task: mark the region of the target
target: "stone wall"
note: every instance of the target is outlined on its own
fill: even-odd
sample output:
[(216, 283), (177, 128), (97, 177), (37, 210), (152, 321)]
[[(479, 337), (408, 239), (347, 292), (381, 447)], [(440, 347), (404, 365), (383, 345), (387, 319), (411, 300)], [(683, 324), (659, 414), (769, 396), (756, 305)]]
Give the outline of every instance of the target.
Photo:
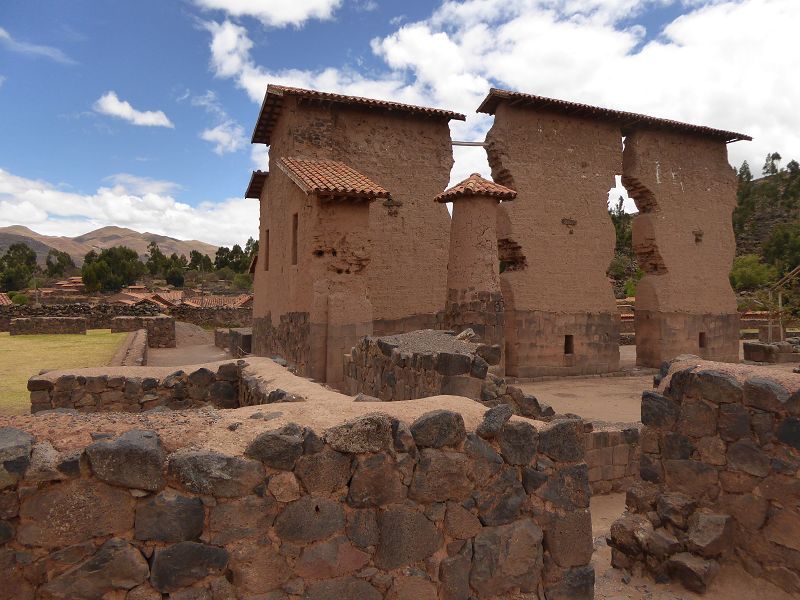
[(230, 342), (230, 328), (216, 328), (214, 334), (214, 340), (215, 346), (224, 349), (229, 348)]
[(117, 351), (109, 366), (146, 366), (147, 360), (148, 338), (146, 329), (140, 329), (129, 334), (126, 339)]
[[(783, 363), (795, 363), (800, 362), (800, 348), (788, 341), (783, 341), (770, 343), (766, 343), (758, 341), (745, 341), (743, 344), (744, 360), (748, 361), (774, 364)], [(798, 338), (792, 338), (794, 341)]]
[(612, 564), (619, 568), (647, 570), (658, 579), (674, 577), (692, 591), (703, 592), (716, 573), (720, 562), (739, 563), (752, 575), (768, 579), (791, 594), (800, 594), (800, 397), (800, 376), (751, 366), (734, 366), (697, 360), (674, 363), (657, 390), (643, 393), (640, 480), (627, 494), (627, 512), (611, 529)]
[[(250, 419), (244, 434), (230, 433), (235, 420), (209, 413), (236, 441), (221, 448), (192, 444), (191, 428), (156, 414), (145, 428), (122, 423), (92, 440), (77, 438), (64, 450), (60, 439), (33, 425), (0, 428), (1, 529), (4, 594), (15, 599), (128, 597), (137, 598), (302, 598), (309, 600), (482, 599), (518, 597), (543, 589), (549, 600), (587, 600), (593, 598), (592, 538), (587, 474), (577, 422), (564, 421), (539, 429), (526, 420), (483, 421), (480, 435), (467, 431), (462, 416), (451, 411), (432, 411), (410, 423), (376, 412), (317, 431), (291, 422), (279, 428)], [(47, 415), (56, 424), (86, 426), (69, 415)], [(94, 415), (95, 427), (109, 427), (108, 417)]]
[(251, 327), (253, 320), (252, 316), (253, 312), (251, 307), (243, 308), (198, 308), (180, 305), (167, 310), (168, 314), (172, 316), (178, 321), (187, 322), (204, 327)]
[(93, 305), (85, 303), (54, 304), (38, 305), (10, 305), (0, 306), (0, 331), (9, 331), (12, 318), (45, 317), (84, 317), (87, 321), (87, 329), (109, 329), (113, 318), (119, 316), (149, 316), (159, 314), (159, 309), (152, 305), (125, 306), (119, 305), (101, 304)]
[(236, 358), (240, 358), (249, 354), (252, 352), (252, 328), (233, 328), (229, 330), (228, 337), (229, 349), (232, 355)]
[(87, 319), (80, 317), (29, 317), (27, 318), (12, 318), (9, 327), (10, 335), (60, 334), (86, 334), (87, 328)]
[(271, 312), (264, 317), (254, 318), (252, 352), (259, 356), (280, 356), (297, 368), (299, 373), (305, 374), (310, 360), (311, 344), (311, 326), (308, 313), (304, 312), (292, 312), (281, 315), (278, 322), (273, 325)]
[(47, 373), (29, 379), (27, 386), (31, 394), (31, 412), (66, 408), (88, 413), (95, 412), (141, 412), (162, 406), (171, 409), (195, 408), (209, 405), (221, 408), (232, 408), (240, 406), (240, 386), (242, 363), (228, 362), (206, 366), (189, 368), (189, 372), (178, 370), (164, 375), (164, 369), (141, 369), (134, 371), (122, 371), (109, 368), (109, 373), (102, 375), (84, 375), (82, 371), (62, 372), (55, 376)]
[(124, 332), (135, 331), (139, 329), (147, 329), (149, 347), (154, 348), (176, 348), (175, 320), (172, 316), (158, 315), (157, 316), (137, 317), (116, 317), (112, 319), (111, 326), (112, 332)]
[(639, 425), (633, 424), (617, 426), (594, 422), (592, 431), (584, 433), (584, 444), (586, 451), (586, 461), (589, 469), (588, 476), (593, 495), (597, 495), (625, 491), (637, 480), (639, 472)]

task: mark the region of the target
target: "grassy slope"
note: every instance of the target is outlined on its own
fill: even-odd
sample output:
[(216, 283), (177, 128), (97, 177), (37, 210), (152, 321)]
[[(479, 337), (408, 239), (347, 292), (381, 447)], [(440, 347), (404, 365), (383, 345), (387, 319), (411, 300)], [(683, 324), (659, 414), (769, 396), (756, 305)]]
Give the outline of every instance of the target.
[(108, 330), (93, 330), (84, 335), (35, 335), (11, 336), (7, 333), (0, 333), (0, 414), (21, 414), (29, 412), (29, 394), (26, 387), (28, 378), (44, 369), (91, 367), (107, 365), (127, 334), (123, 333), (112, 333)]

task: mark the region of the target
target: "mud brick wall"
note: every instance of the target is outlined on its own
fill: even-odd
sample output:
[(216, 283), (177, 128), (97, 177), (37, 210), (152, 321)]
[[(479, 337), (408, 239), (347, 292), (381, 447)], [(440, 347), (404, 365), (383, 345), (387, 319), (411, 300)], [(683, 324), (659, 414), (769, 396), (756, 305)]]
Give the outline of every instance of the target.
[(21, 305), (14, 305), (0, 306), (0, 331), (9, 331), (12, 318), (47, 317), (82, 317), (87, 319), (87, 329), (109, 329), (113, 318), (117, 316), (147, 316), (159, 314), (159, 309), (152, 305), (127, 306), (103, 304), (93, 305), (86, 303), (66, 303), (68, 304)]
[(645, 569), (657, 577), (674, 577), (693, 590), (703, 592), (718, 570), (720, 562), (738, 563), (754, 576), (766, 578), (793, 595), (800, 594), (800, 391), (800, 376), (754, 367), (699, 361), (674, 363), (657, 392), (645, 392), (642, 399), (642, 418), (640, 482), (629, 490), (627, 500), (628, 512), (612, 528), (613, 563), (616, 567)]
[(588, 481), (576, 422), (563, 422), (538, 430), (528, 421), (509, 421), (484, 438), (466, 430), (460, 414), (436, 410), (408, 423), (375, 413), (319, 431), (295, 424), (248, 434), (241, 449), (223, 451), (182, 444), (180, 425), (103, 435), (81, 447), (58, 451), (58, 441), (14, 427), (0, 428), (0, 488), (4, 592), (16, 599), (89, 597), (170, 598), (303, 598), (314, 600), (505, 598), (542, 589), (550, 600), (587, 600), (593, 597), (594, 579)]
[(87, 328), (87, 319), (79, 317), (30, 317), (28, 318), (13, 318), (10, 322), (10, 335), (58, 334), (86, 334)]
[(584, 434), (584, 443), (586, 451), (586, 460), (589, 470), (588, 474), (590, 486), (594, 495), (605, 494), (613, 492), (625, 491), (638, 479), (639, 467), (639, 427), (633, 424), (622, 427), (607, 426), (595, 422), (593, 431)]
[(252, 315), (253, 313), (252, 308), (197, 308), (186, 306), (177, 306), (166, 311), (178, 321), (187, 322), (195, 324), (203, 327), (251, 327), (253, 320)]
[(156, 316), (140, 317), (117, 317), (112, 319), (111, 326), (112, 332), (122, 332), (135, 331), (139, 329), (146, 329), (148, 334), (148, 343), (150, 348), (176, 348), (175, 319), (171, 316), (161, 315)]
[(210, 405), (220, 408), (233, 408), (239, 406), (241, 371), (243, 365), (235, 362), (216, 364), (214, 370), (204, 367), (197, 368), (189, 372), (179, 370), (165, 376), (158, 375), (158, 370), (145, 369), (119, 374), (86, 376), (79, 370), (77, 374), (65, 373), (55, 378), (46, 374), (29, 379), (27, 386), (31, 394), (31, 413), (52, 409), (66, 408), (88, 413), (93, 412), (141, 412), (162, 406), (171, 409), (197, 408)]

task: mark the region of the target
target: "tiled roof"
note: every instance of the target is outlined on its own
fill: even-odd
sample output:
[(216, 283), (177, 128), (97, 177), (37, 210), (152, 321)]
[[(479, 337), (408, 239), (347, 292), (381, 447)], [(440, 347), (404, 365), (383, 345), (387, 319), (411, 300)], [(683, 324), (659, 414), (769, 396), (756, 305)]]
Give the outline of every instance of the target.
[(427, 118), (465, 120), (466, 116), (460, 113), (447, 110), (368, 98), (269, 84), (260, 111), (258, 119), (252, 135), (252, 143), (263, 143), (269, 145), (272, 131), (282, 109), (284, 96), (295, 96), (307, 101), (331, 103), (369, 110), (378, 110), (386, 112), (399, 112)]
[(270, 172), (257, 170), (258, 171), (253, 171), (244, 197), (251, 199), (260, 199), (263, 187), (268, 177), (269, 173)]
[(517, 196), (517, 192), (506, 187), (483, 178), (479, 173), (473, 173), (466, 179), (446, 190), (434, 198), (434, 201), (442, 203), (450, 202), (455, 199), (473, 196), (487, 196), (496, 198), (499, 200), (512, 200)]
[(0, 306), (10, 305), (13, 304), (13, 303), (10, 298), (6, 293), (1, 293), (0, 291)]
[(241, 294), (237, 296), (212, 295), (199, 296), (183, 300), (183, 305), (199, 308), (239, 308), (248, 304), (252, 299), (252, 295), (248, 294)]
[(390, 193), (385, 189), (354, 169), (343, 163), (338, 161), (323, 159), (306, 159), (286, 157), (280, 159), (278, 165), (283, 172), (306, 193), (316, 193), (324, 196), (371, 199), (378, 198), (390, 198)]
[(640, 128), (653, 128), (675, 130), (720, 139), (729, 142), (753, 139), (749, 136), (744, 134), (640, 114), (615, 110), (524, 93), (492, 88), (477, 110), (479, 113), (495, 114), (497, 107), (501, 102), (542, 110), (618, 123), (624, 136)]

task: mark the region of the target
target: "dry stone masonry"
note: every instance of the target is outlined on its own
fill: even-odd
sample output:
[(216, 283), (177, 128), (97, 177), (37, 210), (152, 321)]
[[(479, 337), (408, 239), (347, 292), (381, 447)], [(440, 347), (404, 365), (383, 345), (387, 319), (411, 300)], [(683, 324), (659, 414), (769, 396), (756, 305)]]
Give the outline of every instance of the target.
[[(59, 439), (13, 427), (0, 428), (0, 552), (6, 597), (18, 599), (127, 597), (132, 598), (304, 598), (312, 600), (479, 599), (506, 598), (543, 589), (549, 600), (592, 599), (594, 579), (587, 470), (583, 457), (580, 421), (560, 421), (546, 425), (508, 416), (477, 433), (467, 430), (460, 414), (439, 409), (408, 422), (373, 412), (320, 430), (292, 422), (275, 428), (259, 420), (228, 452), (188, 444), (180, 425), (153, 416), (150, 428), (129, 428), (63, 451)], [(67, 415), (50, 415), (36, 419), (86, 419)]]
[(113, 318), (111, 322), (111, 328), (112, 332), (127, 332), (136, 331), (144, 328), (147, 332), (148, 343), (150, 348), (176, 348), (175, 318), (164, 315), (142, 317), (123, 316)]
[(611, 527), (612, 563), (617, 568), (646, 570), (658, 580), (675, 578), (692, 591), (705, 592), (722, 562), (737, 563), (754, 576), (766, 578), (791, 594), (800, 594), (800, 391), (800, 378), (789, 374), (766, 375), (763, 369), (686, 359), (672, 365), (658, 390), (643, 393), (640, 480), (627, 493), (627, 513)]
[(27, 318), (11, 318), (9, 330), (11, 335), (61, 334), (81, 334), (85, 335), (87, 330), (87, 319), (80, 317), (31, 317)]

